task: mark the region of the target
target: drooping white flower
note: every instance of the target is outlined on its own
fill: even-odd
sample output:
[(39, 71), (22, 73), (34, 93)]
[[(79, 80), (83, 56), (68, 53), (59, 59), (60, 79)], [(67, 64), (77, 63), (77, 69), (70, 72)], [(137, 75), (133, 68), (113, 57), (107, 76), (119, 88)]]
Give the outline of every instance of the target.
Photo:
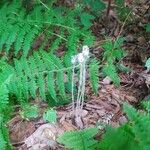
[(89, 56), (89, 48), (87, 45), (83, 46), (82, 51), (82, 52), (84, 56), (84, 57), (88, 58)]

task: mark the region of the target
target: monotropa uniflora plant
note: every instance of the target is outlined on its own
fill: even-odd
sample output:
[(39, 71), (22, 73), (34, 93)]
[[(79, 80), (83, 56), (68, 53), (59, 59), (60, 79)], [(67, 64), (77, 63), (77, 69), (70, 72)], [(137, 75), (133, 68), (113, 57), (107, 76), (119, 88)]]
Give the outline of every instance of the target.
[[(89, 47), (87, 46), (83, 46), (82, 51), (82, 52), (74, 56), (73, 56), (71, 61), (73, 66), (72, 73), (72, 108), (74, 113), (75, 119), (75, 121), (77, 125), (79, 128), (83, 128), (83, 124), (81, 118), (81, 116), (83, 108), (84, 100), (85, 90), (86, 74), (87, 74), (86, 71), (86, 64), (89, 57)], [(79, 66), (79, 76), (78, 87), (77, 98), (75, 99), (74, 93), (75, 77), (75, 70), (76, 66)]]

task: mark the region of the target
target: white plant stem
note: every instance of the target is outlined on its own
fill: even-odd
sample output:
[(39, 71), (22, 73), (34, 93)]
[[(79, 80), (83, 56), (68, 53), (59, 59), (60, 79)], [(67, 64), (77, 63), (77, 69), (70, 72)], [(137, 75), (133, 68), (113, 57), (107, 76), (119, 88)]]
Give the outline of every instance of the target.
[(85, 92), (85, 88), (86, 74), (86, 67), (85, 63), (87, 62), (84, 62), (83, 66), (84, 64), (83, 69), (84, 67), (83, 72), (83, 77), (82, 88), (82, 92), (81, 97), (82, 95), (81, 102), (81, 109), (83, 109), (84, 99)]
[[(83, 109), (84, 101), (85, 90), (86, 74), (86, 64), (87, 60), (89, 57), (89, 49), (86, 45), (85, 47), (84, 45), (82, 53), (80, 53), (72, 58), (73, 69), (72, 70), (72, 108), (75, 113), (75, 117), (78, 118), (76, 117), (81, 117), (81, 110)], [(76, 101), (76, 105), (75, 103), (74, 92), (74, 80), (75, 74), (74, 70), (75, 68), (75, 64), (79, 64), (79, 77), (78, 92)]]
[(72, 73), (72, 108), (74, 112), (75, 106), (74, 93), (74, 85), (75, 71), (75, 64), (73, 64)]
[(81, 93), (82, 87), (82, 79), (83, 73), (82, 75), (83, 71), (83, 67), (81, 63), (80, 65), (80, 70), (78, 71), (80, 71), (79, 84), (78, 89), (77, 102), (76, 106), (76, 110), (77, 112), (79, 108), (80, 109)]

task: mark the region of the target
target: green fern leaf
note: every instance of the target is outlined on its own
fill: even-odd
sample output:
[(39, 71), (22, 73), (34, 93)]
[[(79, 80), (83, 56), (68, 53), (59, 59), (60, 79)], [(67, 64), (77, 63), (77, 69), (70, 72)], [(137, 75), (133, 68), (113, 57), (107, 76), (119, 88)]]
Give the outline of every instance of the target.
[(0, 87), (0, 92), (1, 90), (0, 95), (0, 103), (1, 107), (0, 105), (0, 110), (6, 109), (5, 108), (9, 102), (8, 94), (9, 92), (6, 86), (7, 85), (2, 84)]
[(3, 134), (0, 128), (0, 149), (2, 150), (6, 150), (7, 144), (3, 136)]
[(29, 67), (31, 71), (31, 73), (29, 77), (30, 77), (29, 85), (29, 89), (30, 93), (33, 98), (36, 98), (37, 86), (36, 80), (36, 76), (38, 73), (38, 69), (36, 68), (36, 64), (34, 58), (32, 57), (31, 56), (29, 60), (30, 64), (29, 62)]
[(131, 11), (130, 8), (125, 6), (125, 0), (115, 0), (117, 14), (122, 22), (123, 21), (128, 18), (127, 17), (129, 14), (130, 18), (128, 20), (130, 19), (131, 21), (132, 17), (131, 19), (132, 15), (133, 14), (129, 12)]
[(92, 25), (91, 20), (93, 20), (95, 17), (94, 16), (84, 12), (85, 13), (82, 13), (80, 17), (81, 21), (81, 22), (84, 26), (86, 28), (92, 27), (90, 26)]
[(145, 101), (142, 103), (145, 109), (149, 112), (150, 112), (150, 102), (149, 101)]
[(50, 109), (51, 110), (47, 110), (43, 115), (43, 118), (44, 120), (49, 122), (52, 123), (56, 123), (57, 119), (57, 115), (56, 110)]
[[(56, 74), (57, 78), (56, 76), (56, 81), (58, 88), (59, 91), (61, 96), (62, 96), (63, 99), (66, 99), (65, 84), (66, 81), (64, 81), (64, 74), (62, 70), (60, 70), (64, 68), (62, 64), (62, 61), (57, 57), (53, 55), (50, 56), (51, 58), (58, 70)], [(65, 82), (62, 82), (63, 81)]]
[(9, 32), (7, 32), (1, 35), (0, 46), (0, 50), (2, 50), (3, 46), (7, 40), (9, 36)]
[(18, 32), (18, 30), (19, 30), (17, 25), (13, 27), (15, 28), (11, 31), (13, 32), (10, 32), (9, 36), (6, 42), (6, 52), (8, 53), (10, 49), (12, 44), (15, 42)]
[(66, 99), (66, 95), (65, 88), (64, 79), (64, 75), (62, 71), (58, 71), (57, 74), (57, 84), (60, 94), (65, 101)]
[(89, 66), (90, 80), (92, 87), (93, 90), (96, 94), (98, 92), (99, 80), (99, 62), (95, 59), (93, 59), (90, 64)]
[(117, 85), (120, 85), (120, 78), (117, 73), (116, 68), (113, 64), (108, 64), (104, 65), (103, 69), (103, 73), (111, 78), (113, 82)]
[(84, 3), (85, 4), (93, 10), (91, 11), (97, 14), (95, 15), (101, 15), (98, 13), (106, 8), (106, 7), (105, 3), (101, 0), (85, 0), (83, 1)]
[[(15, 55), (17, 55), (17, 54), (22, 47), (22, 46), (26, 32), (25, 30), (21, 30), (18, 34), (17, 38), (15, 42)], [(25, 26), (25, 28), (26, 28), (26, 27)]]
[(146, 31), (149, 32), (150, 32), (150, 24), (149, 22), (146, 26)]
[(38, 80), (37, 78), (38, 82), (37, 80), (38, 84), (40, 97), (44, 100), (46, 100), (46, 97), (45, 92), (46, 94), (45, 87), (45, 83), (44, 74), (40, 73), (38, 76)]
[(66, 147), (67, 148), (75, 150), (95, 150), (97, 142), (97, 141), (92, 138), (98, 133), (98, 129), (96, 128), (89, 128), (79, 131), (73, 131), (64, 133), (62, 136), (57, 139), (58, 142), (65, 145)]
[(137, 119), (138, 117), (138, 112), (135, 110), (137, 109), (135, 109), (131, 106), (129, 104), (125, 103), (123, 106), (124, 111), (127, 115), (129, 119), (133, 121)]
[(24, 111), (20, 112), (22, 118), (27, 119), (31, 119), (39, 117), (38, 116), (39, 108), (35, 105), (31, 106), (28, 104), (23, 104), (23, 110)]
[(56, 101), (57, 101), (56, 93), (55, 88), (54, 75), (54, 73), (50, 72), (48, 74), (47, 81), (48, 87), (48, 91), (53, 99)]
[(78, 31), (70, 31), (70, 34), (68, 35), (67, 42), (67, 47), (69, 52), (72, 52), (76, 53), (77, 51), (77, 47), (79, 40), (78, 36), (80, 35), (76, 32)]
[(23, 52), (24, 56), (28, 56), (27, 55), (30, 49), (31, 45), (31, 42), (32, 44), (35, 37), (38, 33), (38, 29), (36, 28), (31, 28), (29, 33), (27, 34), (25, 38), (24, 42), (23, 46), (24, 44), (23, 48)]

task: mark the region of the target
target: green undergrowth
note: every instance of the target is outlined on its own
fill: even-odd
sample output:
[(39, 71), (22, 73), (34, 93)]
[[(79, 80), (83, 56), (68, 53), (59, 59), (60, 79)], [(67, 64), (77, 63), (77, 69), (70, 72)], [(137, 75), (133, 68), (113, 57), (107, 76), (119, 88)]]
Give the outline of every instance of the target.
[(106, 125), (105, 129), (105, 133), (102, 135), (101, 140), (95, 140), (96, 134), (97, 136), (100, 131), (99, 132), (97, 128), (92, 128), (86, 129), (79, 131), (75, 131), (67, 132), (63, 135), (58, 138), (58, 142), (65, 145), (65, 147), (74, 150), (127, 150), (125, 149), (132, 150), (148, 150), (150, 146), (150, 141), (149, 137), (150, 127), (149, 128), (150, 120), (150, 113), (149, 115), (150, 107), (150, 102), (145, 102), (142, 104), (143, 108), (142, 111), (138, 111), (130, 105), (126, 103), (123, 105), (123, 109), (128, 118), (128, 122), (120, 126), (121, 127), (114, 128), (110, 126)]

